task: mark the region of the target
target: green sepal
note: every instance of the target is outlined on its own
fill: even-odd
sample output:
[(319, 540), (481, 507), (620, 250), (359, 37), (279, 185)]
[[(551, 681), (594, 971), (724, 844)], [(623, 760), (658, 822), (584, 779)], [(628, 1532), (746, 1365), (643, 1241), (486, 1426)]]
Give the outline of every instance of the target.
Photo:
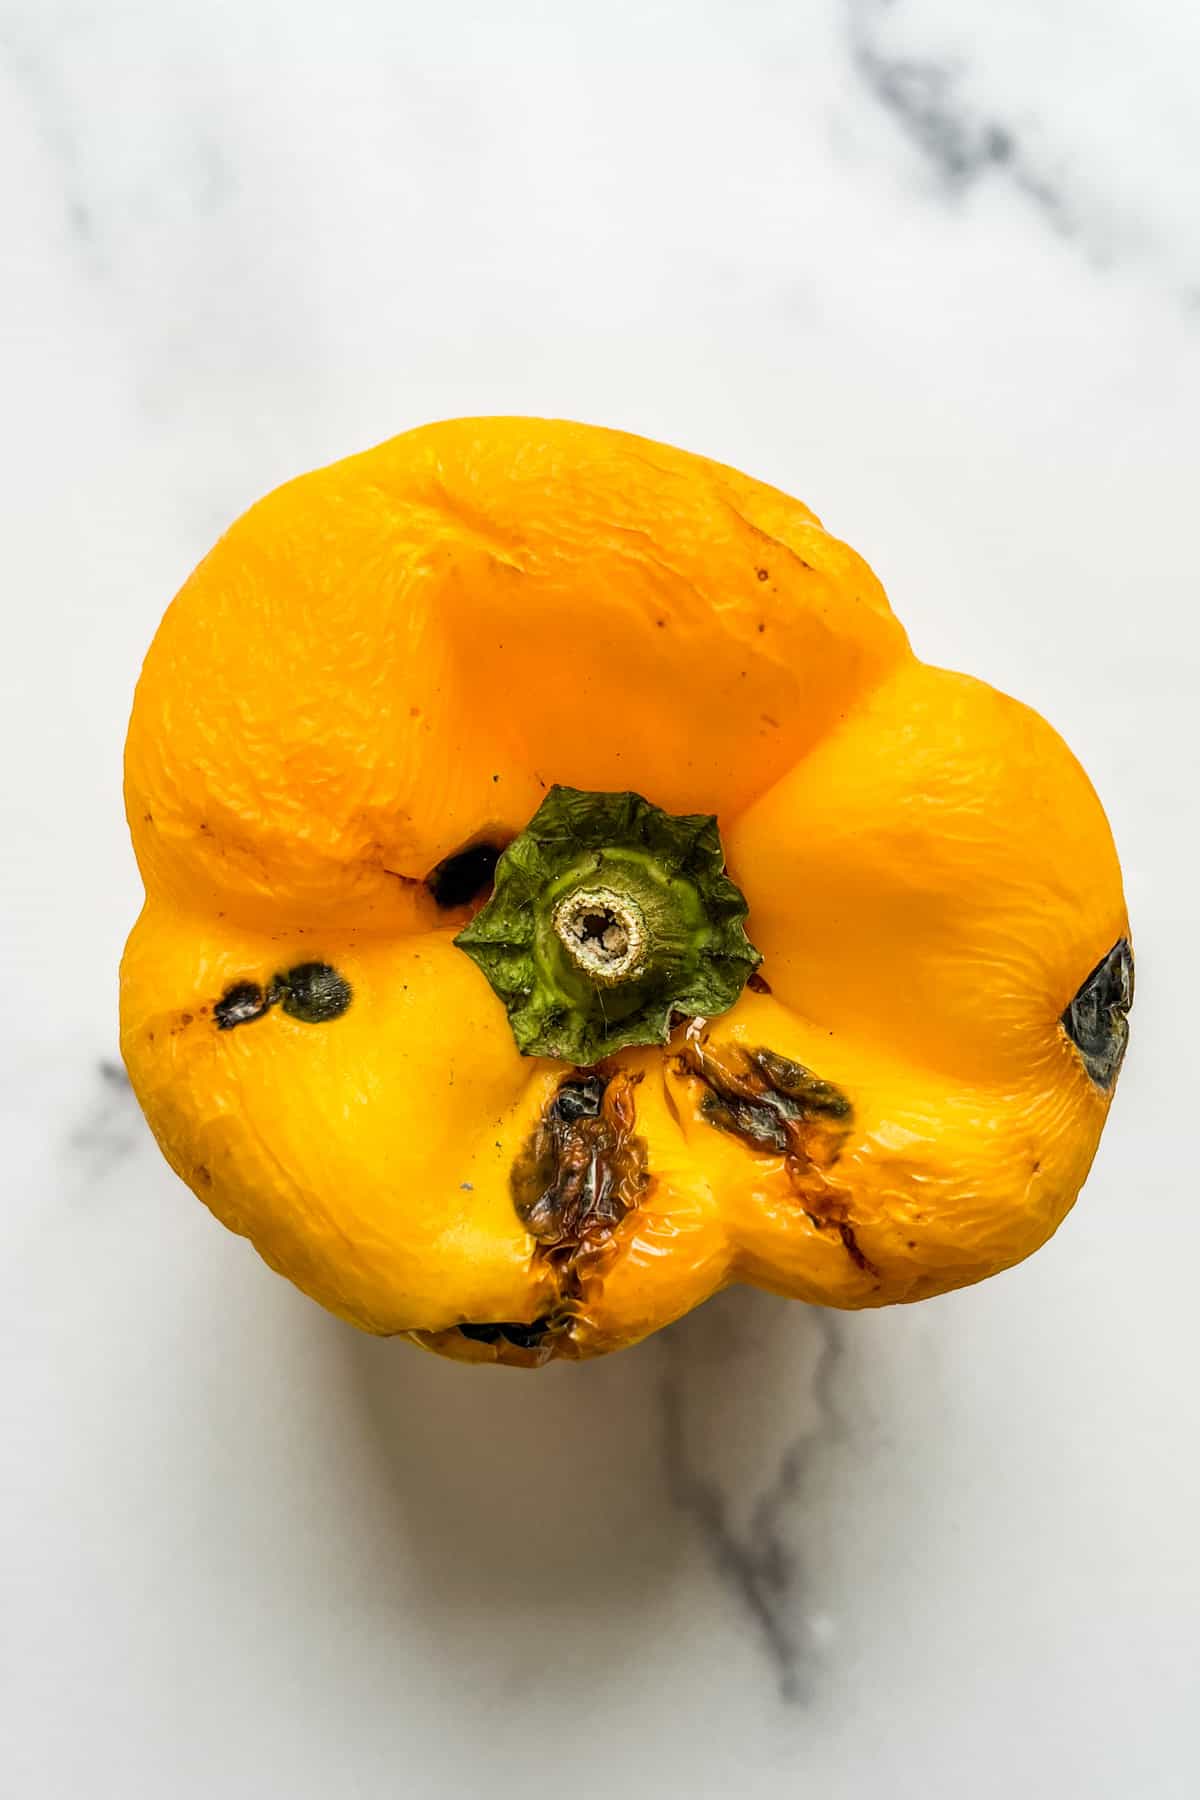
[[(527, 827), (498, 860), (492, 898), (454, 941), (475, 961), (505, 1006), (521, 1054), (548, 1057), (587, 1067), (621, 1048), (667, 1042), (674, 1015), (712, 1017), (730, 1009), (761, 957), (745, 933), (746, 898), (726, 874), (716, 818), (710, 815), (671, 816), (635, 793), (592, 793), (555, 785)], [(598, 984), (570, 958), (553, 925), (555, 908), (574, 892), (607, 887), (636, 909), (645, 924), (646, 950), (636, 972), (614, 984)]]

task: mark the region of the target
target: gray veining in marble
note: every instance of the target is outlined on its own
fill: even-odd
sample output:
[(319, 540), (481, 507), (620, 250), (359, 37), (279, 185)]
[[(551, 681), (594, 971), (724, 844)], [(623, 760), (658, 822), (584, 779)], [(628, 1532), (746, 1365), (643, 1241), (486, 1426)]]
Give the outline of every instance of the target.
[(853, 62), (870, 91), (929, 160), (952, 193), (962, 192), (988, 173), (998, 173), (1011, 180), (1055, 229), (1070, 237), (1077, 229), (1077, 221), (1063, 196), (1011, 127), (994, 117), (977, 113), (958, 91), (959, 71), (952, 65), (886, 48), (882, 29), (896, 13), (891, 0), (848, 0)]
[(706, 1312), (677, 1326), (663, 1341), (668, 1368), (661, 1385), (663, 1444), (669, 1498), (694, 1521), (716, 1567), (736, 1590), (778, 1674), (781, 1696), (792, 1701), (809, 1696), (829, 1623), (826, 1614), (808, 1612), (803, 1605), (808, 1575), (803, 1553), (789, 1541), (788, 1526), (801, 1516), (823, 1457), (845, 1442), (849, 1428), (839, 1403), (839, 1378), (847, 1346), (837, 1314), (815, 1311), (808, 1320), (813, 1340), (806, 1370), (812, 1419), (799, 1431), (790, 1417), (785, 1422), (786, 1434), (761, 1485), (752, 1486), (744, 1524), (733, 1515), (743, 1495), (729, 1486), (727, 1434), (709, 1430), (709, 1455), (717, 1466), (705, 1474), (689, 1424), (698, 1406), (707, 1399), (706, 1364), (715, 1364), (726, 1381), (742, 1367), (751, 1381), (764, 1346), (759, 1338), (749, 1353), (738, 1335), (735, 1305), (746, 1311), (741, 1297), (714, 1301)]

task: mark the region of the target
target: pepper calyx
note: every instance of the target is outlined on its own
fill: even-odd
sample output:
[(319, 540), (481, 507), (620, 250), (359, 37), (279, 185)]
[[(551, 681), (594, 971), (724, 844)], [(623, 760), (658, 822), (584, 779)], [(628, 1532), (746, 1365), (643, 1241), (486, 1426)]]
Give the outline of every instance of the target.
[(504, 1005), (520, 1052), (590, 1066), (623, 1047), (667, 1043), (674, 1016), (715, 1016), (731, 1008), (761, 957), (746, 935), (747, 900), (727, 874), (715, 815), (670, 815), (636, 793), (595, 793), (555, 785), (527, 826), (498, 859), (492, 898), (453, 941), (477, 964)]

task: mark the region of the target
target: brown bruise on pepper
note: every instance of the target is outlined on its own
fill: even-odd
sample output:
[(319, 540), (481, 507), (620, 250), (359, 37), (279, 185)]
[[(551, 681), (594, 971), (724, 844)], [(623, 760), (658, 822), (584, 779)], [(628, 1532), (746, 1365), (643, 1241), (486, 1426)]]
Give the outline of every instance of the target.
[(535, 1242), (534, 1258), (553, 1272), (559, 1305), (529, 1325), (516, 1322), (466, 1322), (444, 1331), (409, 1333), (420, 1346), (458, 1359), (536, 1368), (554, 1358), (574, 1358), (581, 1354), (573, 1336), (574, 1310), (582, 1296), (583, 1282), (620, 1224), (640, 1201), (649, 1186), (646, 1145), (636, 1134), (635, 1091), (642, 1075), (600, 1067), (566, 1077), (558, 1086), (511, 1171), (510, 1189), (515, 1211)]
[(596, 1248), (608, 1238), (639, 1199), (647, 1183), (645, 1144), (634, 1135), (635, 1109), (634, 1092), (640, 1077), (619, 1069), (610, 1074), (597, 1070), (563, 1080), (512, 1170), (510, 1184), (514, 1208), (546, 1259), (559, 1268), (567, 1267), (581, 1251)]
[(675, 1070), (702, 1083), (705, 1090), (700, 1106), (701, 1116), (712, 1126), (737, 1137), (758, 1154), (783, 1155), (788, 1178), (811, 1223), (819, 1230), (836, 1232), (853, 1263), (862, 1272), (877, 1276), (879, 1272), (860, 1248), (850, 1213), (850, 1194), (829, 1177), (853, 1128), (853, 1106), (844, 1091), (793, 1061), (767, 1048), (747, 1049), (731, 1042), (712, 1049), (707, 1034), (690, 1031), (674, 1059)]

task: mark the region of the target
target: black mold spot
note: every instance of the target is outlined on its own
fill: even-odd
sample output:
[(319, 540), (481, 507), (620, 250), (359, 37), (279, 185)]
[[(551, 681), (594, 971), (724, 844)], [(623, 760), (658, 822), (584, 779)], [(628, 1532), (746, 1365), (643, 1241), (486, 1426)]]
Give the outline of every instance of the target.
[(276, 974), (266, 989), (256, 982), (244, 981), (231, 986), (212, 1010), (218, 1030), (227, 1030), (262, 1017), (274, 1005), (279, 1004), (288, 1016), (310, 1023), (319, 1023), (336, 1018), (346, 1011), (352, 999), (351, 985), (329, 964), (309, 962), (294, 967), (285, 974)]
[(268, 993), (257, 983), (245, 981), (234, 984), (228, 989), (214, 1008), (214, 1017), (219, 1030), (228, 1030), (263, 1016), (273, 1002), (274, 995)]
[(302, 1021), (312, 1023), (326, 1022), (342, 1015), (351, 1004), (352, 992), (349, 982), (329, 965), (319, 962), (309, 962), (294, 967), (282, 976), (276, 976), (272, 986), (284, 1013)]
[(605, 1083), (598, 1075), (565, 1081), (560, 1087), (550, 1107), (551, 1114), (562, 1123), (571, 1123), (582, 1118), (597, 1118), (600, 1114)]
[(503, 1340), (519, 1348), (528, 1349), (539, 1348), (554, 1331), (554, 1322), (548, 1317), (542, 1317), (529, 1324), (514, 1322), (476, 1323), (463, 1323), (458, 1326), (459, 1333), (468, 1339), (488, 1344), (494, 1344)]
[(486, 842), (472, 845), (444, 859), (434, 869), (427, 879), (428, 888), (438, 907), (449, 909), (468, 904), (490, 886), (501, 850), (499, 846)]
[(1131, 947), (1123, 937), (1089, 975), (1061, 1016), (1062, 1026), (1079, 1051), (1091, 1080), (1104, 1091), (1111, 1089), (1121, 1066), (1128, 1042), (1129, 1030), (1127, 1016), (1134, 996), (1134, 967)]

